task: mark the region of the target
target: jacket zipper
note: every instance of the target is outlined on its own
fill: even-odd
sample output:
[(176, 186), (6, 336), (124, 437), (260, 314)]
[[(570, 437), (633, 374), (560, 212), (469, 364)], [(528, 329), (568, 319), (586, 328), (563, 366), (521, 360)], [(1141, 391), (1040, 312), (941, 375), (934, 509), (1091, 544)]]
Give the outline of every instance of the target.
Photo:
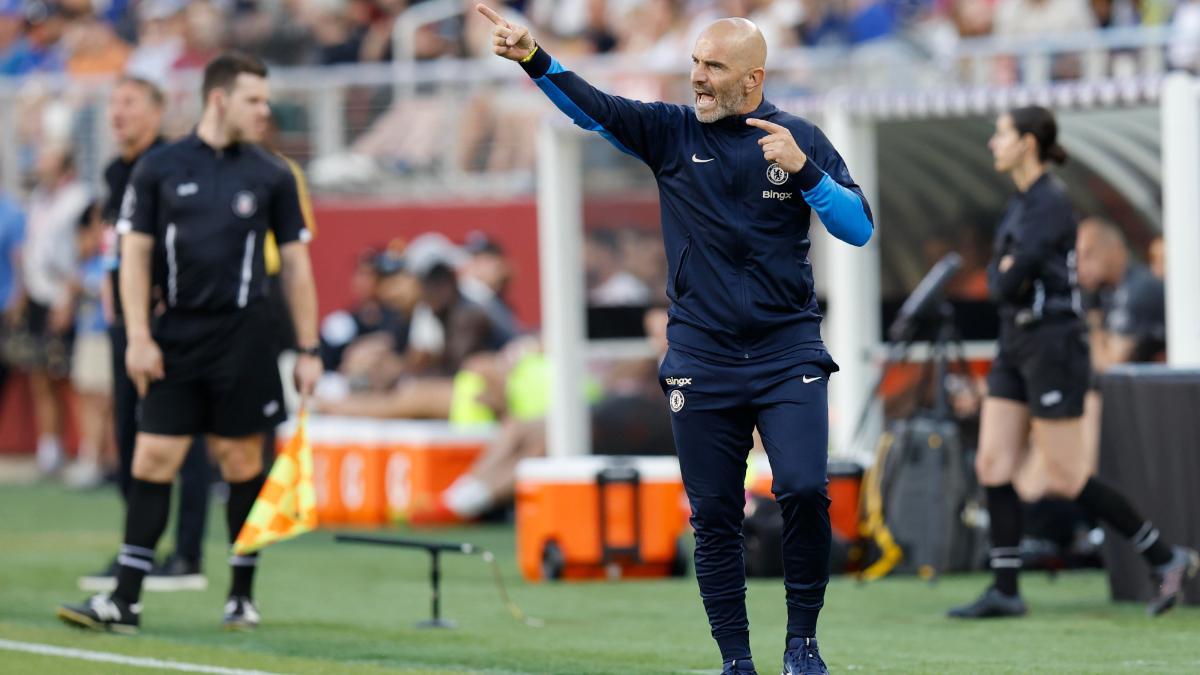
[(736, 224), (735, 231), (737, 235), (740, 255), (740, 259), (737, 264), (737, 273), (741, 294), (741, 310), (739, 334), (739, 342), (743, 352), (743, 358), (749, 359), (750, 355), (747, 350), (747, 335), (749, 331), (749, 305), (746, 287), (746, 266), (748, 248), (746, 243), (744, 223), (745, 219), (737, 216), (743, 211), (740, 203), (744, 190), (744, 173), (743, 158), (741, 153), (735, 153), (735, 166), (733, 186), (734, 190), (734, 202), (739, 205), (735, 209)]

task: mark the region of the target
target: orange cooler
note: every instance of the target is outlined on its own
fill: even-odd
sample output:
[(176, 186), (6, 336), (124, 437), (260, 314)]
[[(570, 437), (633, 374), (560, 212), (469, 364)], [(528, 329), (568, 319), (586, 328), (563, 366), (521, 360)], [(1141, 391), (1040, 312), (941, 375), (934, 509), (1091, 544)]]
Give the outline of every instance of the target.
[[(494, 429), (490, 424), (463, 430), (435, 421), (383, 420), (313, 415), (308, 424), (313, 457), (318, 519), (322, 525), (350, 524), (375, 525), (409, 517), (415, 505), (435, 503), (438, 495), (468, 469), (491, 439)], [(295, 428), (289, 423), (280, 430), (280, 442), (286, 442)], [(443, 517), (436, 520), (413, 518), (414, 523), (448, 522)]]
[(518, 565), (527, 580), (668, 576), (684, 574), (689, 557), (680, 542), (687, 528), (688, 510), (676, 457), (629, 457), (581, 456), (525, 459), (517, 467), (516, 502)]
[(423, 421), (386, 421), (378, 423), (386, 439), (383, 472), (387, 518), (394, 520), (406, 520), (415, 525), (447, 524), (455, 521), (452, 514), (444, 509), (437, 508), (441, 493), (470, 469), (494, 436), (495, 428), (491, 424), (468, 427), (452, 427), (443, 422)]

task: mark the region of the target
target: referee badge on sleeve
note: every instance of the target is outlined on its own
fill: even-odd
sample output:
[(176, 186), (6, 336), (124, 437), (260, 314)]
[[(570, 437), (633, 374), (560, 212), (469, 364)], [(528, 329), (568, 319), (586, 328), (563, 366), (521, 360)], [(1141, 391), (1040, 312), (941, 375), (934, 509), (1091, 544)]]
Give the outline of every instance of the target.
[(257, 200), (253, 192), (243, 190), (238, 192), (234, 197), (232, 206), (235, 214), (242, 218), (249, 218), (253, 216), (257, 209)]

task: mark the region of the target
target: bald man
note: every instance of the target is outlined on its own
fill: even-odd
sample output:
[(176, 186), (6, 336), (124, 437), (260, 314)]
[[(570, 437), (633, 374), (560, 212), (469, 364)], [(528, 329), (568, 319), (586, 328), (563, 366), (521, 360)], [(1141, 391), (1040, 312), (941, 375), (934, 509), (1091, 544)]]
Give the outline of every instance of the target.
[(827, 491), (828, 379), (838, 368), (825, 349), (808, 253), (810, 213), (815, 211), (832, 235), (857, 247), (866, 244), (874, 229), (867, 201), (829, 140), (811, 122), (779, 110), (763, 98), (767, 46), (760, 30), (746, 19), (723, 19), (705, 28), (692, 53), (693, 106), (638, 102), (602, 93), (562, 66), (536, 43), (526, 27), (511, 23), (481, 4), (478, 10), (493, 22), (494, 53), (519, 63), (544, 93), (580, 127), (598, 132), (619, 149), (644, 161), (659, 184), (662, 226), (668, 262), (669, 350), (660, 368), (660, 381), (672, 414), (672, 427), (696, 537), (695, 568), (702, 598), (727, 673), (753, 673), (746, 613), (741, 528), (745, 502), (743, 483), (753, 429), (758, 428), (773, 469), (773, 490), (784, 516), (783, 549), (788, 618), (784, 673), (827, 673), (817, 649), (816, 625), (829, 575), (830, 528)]
[(1084, 291), (1096, 295), (1096, 307), (1088, 312), (1093, 369), (1100, 373), (1119, 363), (1153, 361), (1165, 348), (1165, 300), (1163, 283), (1145, 266), (1132, 259), (1124, 235), (1114, 223), (1098, 218), (1086, 218), (1078, 227), (1076, 248), (1079, 285)]

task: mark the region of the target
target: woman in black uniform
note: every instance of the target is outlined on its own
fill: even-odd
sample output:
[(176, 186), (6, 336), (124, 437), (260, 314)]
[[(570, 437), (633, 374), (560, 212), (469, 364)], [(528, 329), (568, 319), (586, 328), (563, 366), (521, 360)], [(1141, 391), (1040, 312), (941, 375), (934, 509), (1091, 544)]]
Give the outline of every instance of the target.
[(1063, 184), (1046, 170), (1049, 162), (1064, 163), (1067, 155), (1057, 141), (1057, 125), (1051, 112), (1041, 107), (1023, 107), (999, 116), (989, 144), (997, 171), (1009, 175), (1019, 191), (1009, 202), (995, 240), (994, 253), (988, 269), (990, 296), (1000, 306), (1001, 324), (998, 353), (988, 378), (988, 396), (983, 404), (976, 474), (986, 491), (991, 527), (990, 563), (995, 581), (975, 602), (949, 611), (953, 618), (979, 618), (1024, 615), (1027, 609), (1018, 592), (1017, 578), (1020, 567), (1020, 500), (1033, 501), (1049, 494), (1073, 500), (1130, 540), (1153, 568), (1160, 590), (1148, 610), (1158, 615), (1175, 604), (1186, 580), (1200, 569), (1200, 558), (1194, 550), (1168, 546), (1151, 523), (1140, 516), (1123, 496), (1094, 477), (1096, 457), (1083, 441), (1082, 413), (1090, 375), (1088, 345), (1075, 272), (1076, 218)]

